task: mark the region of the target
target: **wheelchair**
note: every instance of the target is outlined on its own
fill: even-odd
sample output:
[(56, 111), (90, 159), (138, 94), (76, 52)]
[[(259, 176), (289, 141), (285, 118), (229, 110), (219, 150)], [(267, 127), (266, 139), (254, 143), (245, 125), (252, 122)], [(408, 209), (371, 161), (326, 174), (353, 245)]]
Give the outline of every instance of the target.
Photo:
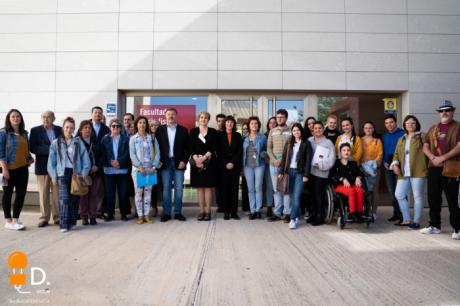
[(336, 217), (337, 226), (341, 229), (344, 229), (347, 223), (364, 223), (367, 229), (375, 220), (372, 213), (374, 204), (369, 200), (370, 196), (367, 190), (365, 179), (363, 179), (363, 188), (365, 191), (364, 203), (363, 208), (363, 213), (360, 220), (356, 221), (349, 218), (348, 213), (348, 198), (344, 195), (335, 192), (334, 187), (331, 183), (326, 187), (325, 192), (323, 208), (324, 209), (323, 214), (326, 218), (324, 220), (325, 224), (331, 224)]

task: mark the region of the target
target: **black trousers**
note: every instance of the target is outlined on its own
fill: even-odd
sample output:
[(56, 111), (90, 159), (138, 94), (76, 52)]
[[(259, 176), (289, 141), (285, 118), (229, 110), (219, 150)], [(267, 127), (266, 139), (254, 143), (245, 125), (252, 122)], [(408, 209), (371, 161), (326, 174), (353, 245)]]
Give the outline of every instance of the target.
[(242, 187), (241, 185), (242, 193), (242, 210), (245, 211), (245, 212), (250, 210), (249, 199), (247, 182), (245, 177), (243, 175), (242, 180)]
[(309, 179), (309, 185), (310, 193), (312, 197), (313, 201), (313, 214), (322, 219), (324, 218), (324, 199), (325, 189), (327, 185), (328, 179), (319, 177), (312, 175), (311, 175)]
[[(15, 219), (19, 218), (24, 203), (24, 199), (27, 191), (28, 180), (29, 174), (27, 166), (12, 170), (9, 170), (10, 177), (8, 181), (8, 186), (3, 186), (2, 206), (4, 213), (4, 217), (7, 219), (15, 218)], [(14, 190), (16, 191), (16, 196), (13, 205), (13, 216), (11, 216), (12, 195)]]
[(118, 199), (120, 214), (122, 215), (126, 215), (130, 213), (129, 206), (129, 199), (127, 195), (127, 178), (125, 174), (112, 174), (110, 175), (104, 175), (105, 189), (105, 195), (107, 206), (107, 212), (109, 217), (113, 217), (115, 211), (116, 193), (118, 193)]
[(441, 227), (441, 216), (442, 194), (443, 190), (446, 197), (450, 214), (450, 224), (457, 233), (460, 229), (460, 210), (458, 201), (459, 191), (459, 180), (451, 178), (445, 177), (442, 174), (442, 167), (432, 167), (428, 169), (427, 189), (428, 195), (428, 200), (430, 211), (430, 220), (429, 224), (440, 229)]
[(215, 188), (216, 200), (217, 207), (220, 209), (223, 209), (223, 189), (224, 183), (222, 178), (220, 178), (217, 180), (217, 184)]
[(229, 170), (227, 169), (222, 169), (221, 174), (222, 172), (222, 177), (225, 188), (221, 189), (222, 193), (223, 203), (222, 207), (225, 213), (237, 214), (238, 208), (238, 193), (239, 179), (240, 171), (236, 169)]

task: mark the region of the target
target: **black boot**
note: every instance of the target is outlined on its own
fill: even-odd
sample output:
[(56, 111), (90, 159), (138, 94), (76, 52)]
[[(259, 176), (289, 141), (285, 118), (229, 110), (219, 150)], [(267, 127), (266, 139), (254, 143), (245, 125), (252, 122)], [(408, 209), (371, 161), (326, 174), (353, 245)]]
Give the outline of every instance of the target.
[(267, 207), (267, 215), (266, 213), (267, 218), (271, 218), (273, 216), (273, 212), (272, 207)]

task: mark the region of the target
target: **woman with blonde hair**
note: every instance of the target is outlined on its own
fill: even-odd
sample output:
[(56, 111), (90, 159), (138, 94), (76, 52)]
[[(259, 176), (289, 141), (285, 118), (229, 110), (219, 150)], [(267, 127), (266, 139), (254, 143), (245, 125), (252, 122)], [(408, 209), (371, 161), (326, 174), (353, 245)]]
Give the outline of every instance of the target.
[(217, 165), (216, 161), (217, 131), (213, 128), (207, 126), (210, 119), (210, 114), (207, 112), (201, 112), (198, 117), (199, 126), (192, 129), (190, 133), (191, 171), (191, 186), (197, 188), (198, 196), (198, 202), (200, 209), (200, 213), (198, 217), (198, 221), (211, 221), (211, 202), (213, 198), (214, 187), (216, 186), (216, 169)]

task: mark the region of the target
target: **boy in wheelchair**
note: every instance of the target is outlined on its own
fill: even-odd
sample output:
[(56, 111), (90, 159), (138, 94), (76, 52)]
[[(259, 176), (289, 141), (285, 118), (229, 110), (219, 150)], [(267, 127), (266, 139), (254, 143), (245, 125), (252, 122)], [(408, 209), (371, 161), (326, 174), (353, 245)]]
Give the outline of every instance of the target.
[(362, 221), (363, 210), (365, 195), (365, 191), (362, 179), (364, 175), (355, 161), (350, 160), (351, 152), (351, 147), (349, 143), (344, 143), (339, 147), (341, 158), (336, 161), (330, 172), (331, 183), (333, 184), (335, 192), (348, 198), (349, 208), (348, 218), (356, 222)]

